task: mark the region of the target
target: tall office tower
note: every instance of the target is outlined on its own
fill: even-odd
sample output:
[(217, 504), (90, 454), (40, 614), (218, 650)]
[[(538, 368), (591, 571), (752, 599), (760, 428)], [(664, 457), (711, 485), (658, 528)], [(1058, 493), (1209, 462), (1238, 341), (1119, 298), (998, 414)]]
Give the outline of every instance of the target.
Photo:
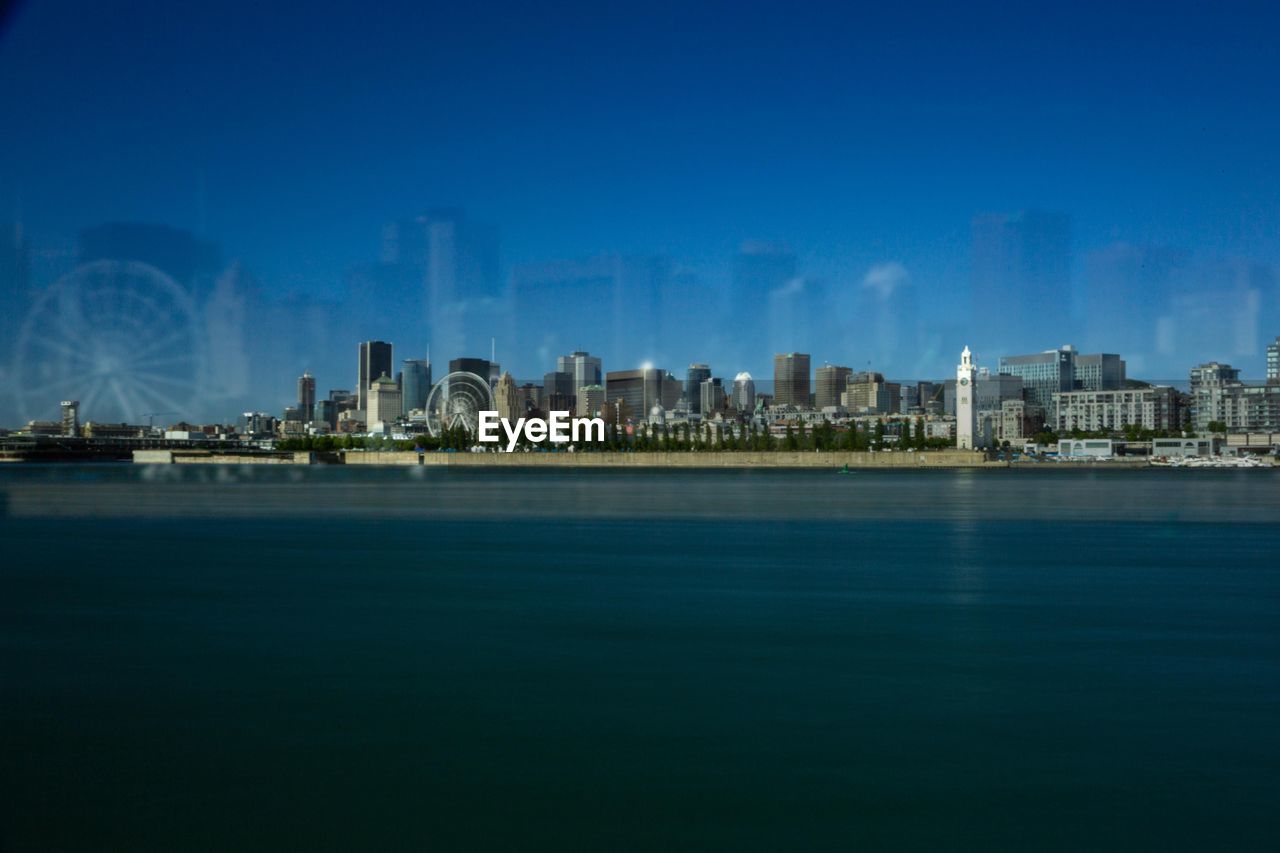
[(451, 359), (449, 363), (449, 372), (468, 372), (480, 377), (487, 382), (491, 381), (492, 362), (486, 359), (463, 357)]
[(1022, 377), (1025, 401), (1031, 406), (1037, 407), (1046, 413), (1052, 411), (1052, 394), (1074, 390), (1076, 350), (1069, 346), (1030, 355), (1004, 356), (999, 359), (998, 373)]
[(394, 380), (384, 373), (371, 384), (368, 395), (367, 425), (370, 432), (385, 432), (400, 417), (402, 409), (401, 392)]
[(887, 414), (891, 412), (893, 402), (890, 398), (889, 384), (880, 372), (863, 371), (850, 376), (845, 390), (841, 396), (841, 404), (852, 414)]
[(797, 263), (795, 254), (783, 247), (762, 242), (747, 242), (741, 247), (733, 262), (731, 299), (729, 306), (730, 327), (737, 343), (738, 356), (744, 360), (755, 354), (752, 349), (769, 340), (770, 328), (769, 312), (761, 308), (771, 305), (771, 296), (785, 287), (797, 274)]
[(579, 387), (576, 397), (576, 417), (596, 417), (600, 412), (605, 402), (605, 389), (603, 385), (596, 384)]
[(974, 390), (976, 372), (970, 350), (966, 345), (962, 353), (961, 361), (957, 368), (957, 448), (970, 450), (975, 449), (976, 431), (976, 410)]
[(405, 359), (402, 364), (402, 400), (403, 414), (408, 415), (412, 410), (424, 410), (431, 388), (431, 369), (430, 362), (425, 359)]
[(1027, 211), (1015, 215), (989, 214), (974, 218), (972, 225), (972, 292), (973, 322), (979, 336), (980, 347), (1017, 351), (1053, 333), (1061, 333), (1060, 324), (1068, 312), (1064, 310), (1071, 296), (1071, 222), (1066, 214), (1038, 211)]
[(810, 354), (789, 353), (774, 355), (774, 404), (778, 406), (789, 405), (802, 409), (809, 408), (810, 380)]
[(612, 404), (622, 401), (633, 417), (646, 417), (656, 404), (668, 409), (673, 408), (681, 393), (680, 384), (665, 371), (657, 368), (643, 368), (635, 370), (610, 372), (606, 374), (606, 402)]
[(1266, 366), (1266, 379), (1269, 384), (1280, 384), (1280, 336), (1277, 336), (1274, 342), (1268, 345), (1267, 349)]
[(725, 395), (722, 380), (718, 377), (705, 379), (700, 386), (700, 411), (704, 419), (712, 418), (717, 413), (722, 411), (725, 406)]
[(61, 435), (64, 436), (74, 437), (79, 435), (80, 429), (78, 414), (78, 408), (80, 404), (78, 400), (66, 400), (61, 402)]
[(581, 388), (588, 385), (599, 385), (603, 382), (602, 361), (600, 357), (591, 355), (584, 351), (575, 351), (568, 355), (558, 357), (557, 361), (556, 372), (569, 374), (572, 378), (573, 384), (573, 393), (575, 397)]
[(546, 411), (571, 411), (575, 409), (574, 394), (574, 384), (572, 374), (558, 371), (544, 373), (543, 393)]
[(690, 364), (687, 370), (686, 379), (684, 386), (684, 396), (689, 406), (690, 413), (701, 413), (701, 383), (711, 378), (711, 370), (708, 364)]
[(815, 374), (815, 407), (819, 410), (829, 407), (835, 407), (841, 405), (841, 395), (846, 389), (854, 371), (849, 367), (825, 365), (816, 369)]
[(1116, 354), (1076, 355), (1074, 367), (1073, 382), (1073, 390), (1104, 391), (1122, 390), (1126, 379), (1126, 363)]
[(756, 404), (756, 392), (753, 377), (747, 372), (739, 372), (735, 378), (732, 390), (731, 404), (738, 412), (749, 413), (754, 411)]
[(307, 371), (297, 380), (297, 398), (298, 406), (304, 422), (310, 422), (314, 416), (316, 397), (316, 385), (315, 378)]
[(497, 383), (495, 391), (495, 405), (499, 417), (507, 419), (513, 424), (525, 414), (525, 407), (521, 396), (514, 379), (509, 372), (504, 372)]
[(392, 343), (380, 341), (368, 341), (359, 343), (358, 358), (357, 408), (363, 411), (367, 411), (369, 388), (372, 382), (384, 374), (390, 377), (393, 371)]

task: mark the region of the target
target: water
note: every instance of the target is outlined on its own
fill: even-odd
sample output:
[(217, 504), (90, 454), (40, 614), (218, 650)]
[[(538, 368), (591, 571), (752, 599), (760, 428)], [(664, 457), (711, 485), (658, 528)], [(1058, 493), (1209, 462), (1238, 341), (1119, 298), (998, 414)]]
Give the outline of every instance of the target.
[(0, 851), (54, 850), (548, 848), (1275, 849), (1280, 787), (1280, 474), (1271, 471), (677, 472), (11, 467), (0, 471)]

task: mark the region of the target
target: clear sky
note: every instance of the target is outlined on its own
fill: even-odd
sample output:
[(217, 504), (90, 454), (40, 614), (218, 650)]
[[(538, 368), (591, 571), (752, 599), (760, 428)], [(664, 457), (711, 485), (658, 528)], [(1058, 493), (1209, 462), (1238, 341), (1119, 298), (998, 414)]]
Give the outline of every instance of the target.
[[(973, 217), (987, 212), (1060, 211), (1071, 218), (1072, 294), (1062, 303), (1079, 324), (1092, 259), (1120, 247), (1165, 247), (1191, 256), (1202, 296), (1241, 265), (1263, 270), (1257, 289), (1254, 341), (1162, 360), (1152, 343), (1146, 366), (1183, 374), (1191, 362), (1219, 356), (1260, 371), (1259, 341), (1277, 335), (1273, 269), (1280, 261), (1280, 72), (1274, 4), (545, 3), (204, 4), (32, 2), (12, 12), (0, 45), (0, 221), (18, 219), (36, 250), (72, 243), (81, 228), (111, 220), (157, 222), (198, 232), (244, 263), (270, 293), (342, 299), (347, 269), (377, 260), (383, 224), (433, 205), (454, 204), (500, 228), (503, 266), (617, 251), (667, 254), (719, 287), (729, 287), (732, 254), (744, 240), (771, 240), (794, 248), (803, 274), (855, 291), (877, 265), (900, 264), (926, 309), (970, 295)], [(960, 341), (943, 340), (935, 372), (950, 372)], [(1080, 330), (1048, 328), (1043, 347), (1065, 343)], [(1161, 290), (1158, 309), (1183, 313)], [(823, 342), (802, 343), (821, 363)], [(672, 350), (670, 359), (694, 360), (699, 353)], [(901, 361), (899, 372), (923, 368), (917, 360)]]

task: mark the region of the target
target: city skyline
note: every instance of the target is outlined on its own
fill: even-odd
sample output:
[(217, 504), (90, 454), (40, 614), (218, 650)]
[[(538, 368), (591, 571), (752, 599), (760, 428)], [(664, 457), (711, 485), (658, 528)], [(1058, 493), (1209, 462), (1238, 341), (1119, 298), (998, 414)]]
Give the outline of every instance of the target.
[[(708, 362), (763, 376), (773, 353), (801, 349), (824, 361), (901, 377), (949, 376), (957, 342), (971, 346), (980, 363), (1073, 341), (1083, 351), (1125, 352), (1134, 376), (1183, 377), (1190, 363), (1218, 359), (1261, 379), (1265, 343), (1280, 325), (1280, 192), (1266, 140), (1277, 137), (1265, 7), (1234, 16), (1196, 9), (1160, 16), (1087, 4), (1053, 15), (972, 6), (916, 16), (888, 9), (741, 7), (503, 10), (501, 15), (389, 5), (343, 18), (300, 21), (270, 9), (205, 10), (174, 17), (144, 3), (105, 14), (91, 7), (19, 4), (0, 34), (0, 106), (14, 119), (0, 163), (0, 421), (38, 415), (31, 386), (59, 386), (74, 368), (47, 350), (83, 346), (92, 369), (112, 377), (141, 413), (187, 407), (208, 418), (263, 400), (279, 406), (302, 370), (333, 376), (345, 369), (338, 341), (393, 340), (402, 357), (485, 355), (496, 338), (499, 358), (518, 376), (541, 377), (555, 356), (581, 348), (627, 366)], [(163, 400), (144, 390), (119, 341), (137, 319), (108, 313), (86, 321), (66, 309), (86, 290), (87, 264), (146, 261), (166, 278), (138, 273), (120, 290), (130, 298), (163, 292), (175, 298), (143, 334), (177, 331), (183, 359)], [(237, 44), (238, 66), (224, 63), (224, 45)]]

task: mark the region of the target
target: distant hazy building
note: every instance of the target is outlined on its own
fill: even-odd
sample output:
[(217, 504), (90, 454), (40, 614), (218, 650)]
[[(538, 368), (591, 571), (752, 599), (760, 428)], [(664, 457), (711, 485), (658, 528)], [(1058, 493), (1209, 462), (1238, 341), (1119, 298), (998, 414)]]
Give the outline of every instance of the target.
[(556, 371), (570, 375), (572, 382), (571, 394), (575, 396), (579, 393), (579, 389), (588, 385), (601, 385), (603, 381), (602, 362), (600, 357), (591, 355), (584, 351), (574, 351), (568, 355), (558, 357)]
[(297, 380), (297, 406), (301, 413), (303, 422), (310, 422), (314, 416), (316, 397), (316, 382), (314, 377), (307, 371)]
[(852, 368), (832, 365), (824, 365), (815, 370), (815, 406), (818, 410), (842, 405), (842, 394), (847, 388), (849, 381), (853, 374)]
[(80, 404), (78, 400), (63, 400), (61, 404), (61, 435), (71, 437), (79, 436), (80, 426), (78, 412)]
[(975, 331), (981, 340), (1009, 347), (1021, 347), (1045, 334), (1064, 314), (1063, 307), (1071, 293), (1071, 222), (1066, 214), (1043, 211), (1027, 211), (1016, 214), (987, 214), (976, 217), (972, 224), (972, 285)]
[(711, 367), (706, 364), (695, 363), (688, 366), (684, 388), (684, 395), (691, 413), (701, 413), (701, 387), (703, 382), (711, 378)]
[(1151, 387), (1147, 388), (1106, 391), (1075, 391), (1053, 395), (1054, 415), (1052, 423), (1056, 432), (1065, 433), (1075, 430), (1090, 432), (1104, 431), (1117, 432), (1128, 426), (1135, 426), (1147, 430), (1170, 431), (1180, 430), (1183, 424), (1179, 393), (1170, 387)]
[(372, 382), (382, 375), (391, 376), (393, 372), (392, 343), (380, 341), (366, 341), (358, 344), (358, 358), (357, 409), (367, 410), (369, 388)]
[(756, 404), (756, 392), (754, 380), (749, 372), (741, 372), (735, 377), (732, 390), (731, 401), (731, 406), (739, 412), (748, 413), (754, 411)]
[(370, 432), (384, 431), (398, 420), (402, 411), (401, 391), (393, 379), (384, 373), (371, 384), (368, 394), (367, 424)]
[(976, 372), (970, 349), (966, 346), (962, 352), (960, 363), (957, 367), (957, 407), (956, 428), (957, 447), (961, 449), (976, 449), (977, 410), (974, 389), (974, 383)]
[(774, 404), (778, 406), (789, 405), (806, 410), (810, 405), (810, 354), (794, 353), (774, 354)]
[(417, 293), (397, 291), (406, 309), (417, 303), (427, 324), (427, 338), (442, 352), (478, 351), (506, 321), (509, 307), (503, 298), (499, 236), (495, 226), (470, 220), (461, 209), (436, 207), (417, 216), (390, 223), (383, 229), (382, 266), (397, 273), (397, 278), (407, 283)]
[[(770, 339), (770, 313), (764, 309), (774, 301), (774, 293), (784, 289), (798, 274), (796, 254), (784, 247), (763, 242), (749, 242), (742, 245), (733, 262), (732, 275), (733, 300), (730, 306), (729, 324), (735, 339), (741, 343), (739, 355), (745, 359), (754, 355), (753, 348)], [(808, 407), (807, 399), (798, 406)]]
[(495, 404), (498, 417), (508, 419), (513, 425), (517, 419), (525, 416), (525, 408), (514, 379), (509, 372), (504, 372), (497, 383), (495, 391)]
[(594, 417), (598, 415), (605, 401), (605, 389), (602, 384), (584, 385), (579, 388), (576, 397), (576, 417)]
[(424, 410), (430, 392), (432, 383), (431, 365), (428, 359), (405, 359), (402, 363), (402, 410), (405, 415), (414, 410)]

